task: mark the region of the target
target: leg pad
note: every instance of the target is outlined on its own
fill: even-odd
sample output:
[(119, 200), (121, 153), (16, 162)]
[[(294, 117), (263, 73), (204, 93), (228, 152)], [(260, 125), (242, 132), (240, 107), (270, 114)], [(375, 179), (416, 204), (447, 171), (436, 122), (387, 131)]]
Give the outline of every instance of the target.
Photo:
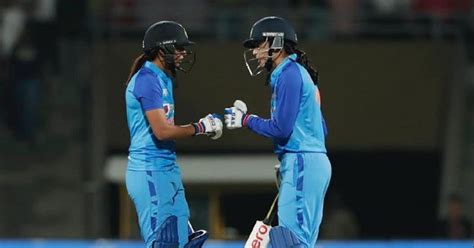
[(272, 248), (298, 248), (303, 247), (301, 241), (297, 238), (295, 234), (288, 229), (284, 227), (280, 226), (275, 226), (277, 227), (273, 227), (270, 231), (270, 243)]

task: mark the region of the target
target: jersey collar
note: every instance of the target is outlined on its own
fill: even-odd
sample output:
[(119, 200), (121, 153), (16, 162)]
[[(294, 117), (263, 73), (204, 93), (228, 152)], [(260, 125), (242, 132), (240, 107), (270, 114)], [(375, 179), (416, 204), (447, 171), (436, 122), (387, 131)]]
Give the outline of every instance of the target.
[(152, 71), (161, 78), (164, 79), (170, 79), (168, 75), (160, 68), (153, 63), (149, 61), (146, 61), (144, 65), (144, 66)]
[(277, 78), (280, 74), (284, 67), (285, 69), (286, 65), (297, 60), (297, 54), (292, 54), (288, 56), (272, 71), (271, 76), (271, 85), (273, 86)]

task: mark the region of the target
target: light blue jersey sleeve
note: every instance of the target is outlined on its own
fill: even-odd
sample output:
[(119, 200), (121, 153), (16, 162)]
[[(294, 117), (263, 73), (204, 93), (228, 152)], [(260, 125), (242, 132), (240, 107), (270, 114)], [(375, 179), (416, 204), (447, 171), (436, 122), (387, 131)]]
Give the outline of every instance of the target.
[(298, 113), (300, 107), (299, 105), (301, 97), (302, 80), (299, 71), (295, 70), (291, 67), (281, 74), (278, 80), (275, 91), (276, 95), (276, 106), (271, 119), (265, 119), (258, 117), (250, 116), (246, 126), (258, 134), (266, 137), (283, 139), (287, 138), (291, 135)]
[(156, 76), (152, 74), (145, 71), (141, 71), (137, 76), (135, 86), (133, 92), (134, 95), (141, 104), (144, 111), (156, 109), (163, 108), (163, 104), (162, 89), (159, 81)]

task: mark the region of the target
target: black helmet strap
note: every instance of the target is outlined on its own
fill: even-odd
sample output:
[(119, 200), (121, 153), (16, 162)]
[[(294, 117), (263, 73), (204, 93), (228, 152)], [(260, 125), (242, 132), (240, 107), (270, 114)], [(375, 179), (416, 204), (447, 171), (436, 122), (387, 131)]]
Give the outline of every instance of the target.
[(268, 58), (265, 64), (265, 68), (269, 73), (272, 69), (273, 65), (273, 61), (272, 57), (274, 52), (277, 51), (281, 51), (283, 48), (284, 42), (283, 38), (283, 34), (280, 35), (282, 36), (268, 37), (267, 36), (266, 42), (268, 42), (270, 44), (268, 52)]
[(274, 49), (269, 49), (268, 52), (268, 57), (265, 64), (265, 68), (269, 73), (272, 69), (273, 65), (272, 55), (273, 56)]
[(175, 49), (173, 45), (171, 44), (165, 44), (167, 45), (163, 45), (159, 46), (159, 47), (162, 52), (162, 56), (164, 57), (164, 61), (162, 61), (167, 70), (169, 70), (172, 74), (172, 78), (176, 77), (175, 55)]
[(265, 85), (268, 85), (270, 82), (270, 78), (271, 72), (273, 69), (273, 55), (276, 50), (281, 51), (282, 51), (284, 42), (283, 41), (283, 37), (281, 36), (282, 37), (277, 37), (267, 38), (267, 42), (271, 44), (269, 49), (268, 52), (268, 57), (266, 61), (264, 66), (268, 73), (268, 75), (265, 82)]

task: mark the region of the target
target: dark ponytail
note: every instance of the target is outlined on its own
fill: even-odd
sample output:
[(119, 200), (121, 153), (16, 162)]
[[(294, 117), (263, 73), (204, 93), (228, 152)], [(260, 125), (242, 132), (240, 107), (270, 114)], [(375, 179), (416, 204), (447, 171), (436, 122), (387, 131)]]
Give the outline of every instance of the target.
[(295, 53), (297, 54), (297, 58), (296, 62), (297, 62), (303, 66), (308, 72), (314, 84), (317, 85), (319, 80), (319, 72), (315, 69), (312, 66), (305, 52), (294, 47), (294, 45), (292, 44), (285, 43), (284, 48), (284, 49), (287, 54), (291, 54)]
[(130, 72), (130, 73), (126, 82), (126, 84), (127, 86), (129, 82), (135, 73), (139, 72), (138, 71), (143, 65), (146, 61), (152, 61), (156, 58), (157, 54), (157, 49), (154, 49), (150, 51), (146, 51), (137, 57), (134, 61), (131, 67)]

